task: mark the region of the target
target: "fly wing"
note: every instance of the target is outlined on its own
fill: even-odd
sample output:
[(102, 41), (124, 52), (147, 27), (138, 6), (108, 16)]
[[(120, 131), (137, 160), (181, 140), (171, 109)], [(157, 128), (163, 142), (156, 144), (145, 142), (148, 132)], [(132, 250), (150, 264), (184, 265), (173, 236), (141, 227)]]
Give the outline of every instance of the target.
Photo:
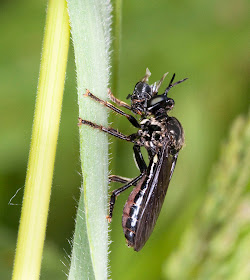
[(144, 245), (153, 231), (155, 225), (164, 201), (165, 196), (177, 161), (178, 153), (172, 155), (169, 150), (169, 147), (165, 146), (161, 154), (157, 160), (154, 159), (150, 165), (151, 177), (149, 173), (149, 179), (146, 183), (147, 185), (146, 192), (143, 199), (141, 206), (143, 210), (142, 211), (139, 219), (134, 242), (134, 250), (139, 251)]

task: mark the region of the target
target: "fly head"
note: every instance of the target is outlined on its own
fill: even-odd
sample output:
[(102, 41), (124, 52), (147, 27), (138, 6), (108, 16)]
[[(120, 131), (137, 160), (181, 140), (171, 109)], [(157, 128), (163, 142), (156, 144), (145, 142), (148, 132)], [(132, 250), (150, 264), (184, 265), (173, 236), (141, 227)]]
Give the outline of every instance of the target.
[[(184, 79), (177, 82), (173, 84), (173, 81), (175, 77), (175, 74), (174, 74), (168, 86), (165, 90), (163, 94), (159, 95), (157, 93), (149, 100), (148, 101), (147, 106), (147, 110), (149, 113), (154, 115), (159, 118), (167, 116), (167, 112), (173, 109), (175, 103), (173, 99), (168, 97), (168, 95), (167, 95), (170, 89), (176, 85), (186, 80), (187, 78)], [(166, 77), (164, 76), (163, 76), (162, 80)], [(159, 88), (158, 86), (157, 91)]]
[(142, 116), (153, 115), (157, 117), (165, 117), (167, 114), (167, 112), (173, 109), (175, 103), (173, 99), (168, 97), (167, 95), (170, 89), (176, 85), (186, 80), (186, 79), (181, 80), (173, 84), (173, 79), (174, 81), (175, 73), (173, 76), (168, 86), (165, 90), (163, 94), (159, 95), (158, 94), (159, 89), (165, 78), (168, 73), (165, 73), (161, 79), (161, 80), (151, 85), (148, 84), (148, 80), (151, 74), (147, 67), (145, 76), (136, 84), (133, 93), (128, 95), (127, 99), (131, 98), (131, 109), (134, 113), (142, 115)]

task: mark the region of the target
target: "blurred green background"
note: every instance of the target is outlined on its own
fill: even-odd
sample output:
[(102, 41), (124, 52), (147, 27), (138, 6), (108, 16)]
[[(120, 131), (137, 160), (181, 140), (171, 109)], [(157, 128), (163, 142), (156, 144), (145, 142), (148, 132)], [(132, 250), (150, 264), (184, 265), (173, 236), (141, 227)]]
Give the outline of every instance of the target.
[[(185, 130), (186, 146), (180, 154), (178, 161), (163, 208), (154, 232), (142, 251), (137, 253), (126, 247), (121, 224), (122, 208), (129, 193), (123, 194), (118, 199), (111, 228), (110, 266), (112, 279), (163, 279), (163, 265), (171, 253), (175, 251), (183, 233), (192, 221), (206, 194), (207, 179), (211, 170), (218, 158), (221, 145), (227, 137), (232, 121), (240, 114), (247, 114), (249, 105), (249, 76), (250, 72), (249, 45), (249, 0), (205, 1), (194, 0), (188, 1), (139, 1), (125, 0), (123, 6), (123, 14), (119, 90), (115, 95), (123, 100), (131, 93), (136, 82), (144, 75), (147, 66), (152, 73), (151, 81), (159, 80), (164, 72), (176, 73), (176, 80), (188, 77), (188, 81), (176, 87), (169, 95), (175, 99), (176, 106), (172, 114), (180, 120)], [(0, 271), (1, 279), (9, 279), (11, 274), (25, 179), (40, 60), (40, 56), (46, 12), (46, 1), (13, 1), (0, 1), (0, 27), (1, 33), (0, 56), (0, 120), (0, 187)], [(81, 181), (79, 156), (77, 119), (78, 115), (75, 70), (72, 44), (70, 48), (56, 161), (42, 270), (41, 279), (65, 279), (69, 266), (70, 246), (68, 242), (72, 237), (74, 226), (74, 220)], [(131, 145), (115, 139), (110, 139), (113, 144), (111, 159), (112, 163), (112, 173), (134, 178), (138, 173), (133, 160)], [(126, 120), (110, 115), (112, 126), (127, 134), (135, 131)], [(20, 187), (19, 192), (11, 199)]]

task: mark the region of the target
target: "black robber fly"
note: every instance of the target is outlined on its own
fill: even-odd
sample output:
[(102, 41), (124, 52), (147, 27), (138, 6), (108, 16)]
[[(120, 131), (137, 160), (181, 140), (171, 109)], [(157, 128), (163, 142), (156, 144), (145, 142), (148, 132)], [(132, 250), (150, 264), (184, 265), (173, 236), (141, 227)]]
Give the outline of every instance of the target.
[[(168, 97), (169, 90), (176, 85), (186, 80), (186, 79), (173, 83), (175, 74), (173, 76), (168, 86), (162, 94), (158, 94), (159, 89), (167, 73), (163, 75), (161, 80), (151, 85), (148, 84), (148, 80), (151, 74), (148, 68), (144, 77), (135, 86), (133, 93), (126, 98), (132, 100), (130, 105), (114, 97), (109, 89), (108, 93), (110, 100), (119, 106), (127, 109), (140, 116), (139, 121), (133, 116), (124, 112), (110, 103), (100, 99), (87, 90), (85, 96), (88, 96), (119, 114), (125, 116), (130, 122), (134, 126), (138, 129), (136, 133), (129, 135), (125, 135), (110, 127), (104, 127), (83, 119), (79, 118), (79, 125), (84, 124), (101, 130), (116, 137), (133, 143), (133, 149), (136, 163), (140, 171), (139, 175), (133, 179), (126, 178), (114, 175), (109, 176), (110, 182), (118, 182), (125, 185), (120, 188), (113, 191), (110, 199), (108, 220), (111, 221), (116, 198), (120, 193), (132, 186), (134, 186), (123, 209), (122, 226), (129, 247), (133, 247), (135, 251), (140, 251), (152, 233), (164, 201), (165, 196), (177, 161), (178, 154), (184, 143), (184, 134), (182, 126), (177, 119), (168, 115), (168, 113), (174, 106), (174, 100)], [(141, 152), (141, 147), (145, 147), (148, 153), (149, 161), (148, 166), (145, 162)]]

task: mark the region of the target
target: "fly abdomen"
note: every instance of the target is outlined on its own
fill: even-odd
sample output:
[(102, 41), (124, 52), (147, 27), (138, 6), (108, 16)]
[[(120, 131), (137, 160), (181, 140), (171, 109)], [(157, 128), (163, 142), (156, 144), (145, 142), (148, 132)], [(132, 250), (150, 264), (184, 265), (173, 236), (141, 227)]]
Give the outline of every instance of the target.
[(123, 213), (122, 224), (125, 237), (129, 246), (133, 247), (137, 228), (138, 222), (139, 219), (142, 211), (141, 204), (142, 203), (145, 192), (143, 189), (143, 183), (145, 180), (146, 176), (145, 174), (131, 193), (124, 207)]
[(138, 219), (130, 217), (129, 216), (126, 222), (126, 228), (134, 232), (135, 232), (137, 227), (137, 223)]
[(128, 246), (129, 246), (133, 247), (135, 236), (135, 232), (132, 231), (128, 229), (124, 229), (125, 238), (126, 238)]

